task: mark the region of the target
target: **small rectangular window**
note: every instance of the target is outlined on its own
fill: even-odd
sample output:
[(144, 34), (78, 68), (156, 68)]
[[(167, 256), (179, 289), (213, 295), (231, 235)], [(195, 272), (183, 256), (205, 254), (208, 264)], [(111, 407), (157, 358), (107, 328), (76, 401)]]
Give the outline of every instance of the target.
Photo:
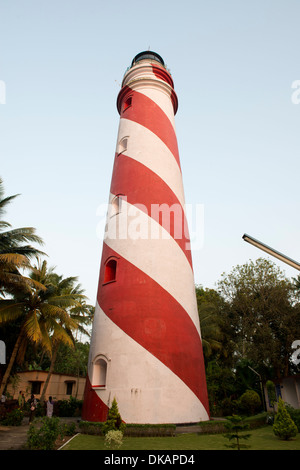
[(116, 276), (117, 262), (115, 259), (111, 259), (106, 263), (105, 267), (104, 278), (104, 283), (106, 283), (111, 282), (116, 280)]
[(125, 100), (123, 108), (123, 112), (129, 107), (132, 105), (132, 97), (129, 97)]
[(127, 149), (128, 141), (128, 137), (123, 137), (119, 142), (117, 148), (117, 153), (118, 155), (125, 152)]
[(107, 362), (103, 359), (99, 359), (95, 362), (93, 370), (93, 381), (92, 386), (95, 387), (100, 388), (105, 388), (106, 386), (107, 366)]
[(115, 196), (111, 202), (110, 213), (110, 217), (111, 217), (115, 216), (121, 212), (122, 203), (122, 199), (120, 196)]
[(41, 382), (39, 381), (34, 381), (32, 382), (31, 393), (35, 395), (36, 395), (40, 394), (41, 386)]
[(67, 387), (66, 394), (68, 395), (72, 395), (73, 386), (73, 382), (68, 382), (66, 383)]

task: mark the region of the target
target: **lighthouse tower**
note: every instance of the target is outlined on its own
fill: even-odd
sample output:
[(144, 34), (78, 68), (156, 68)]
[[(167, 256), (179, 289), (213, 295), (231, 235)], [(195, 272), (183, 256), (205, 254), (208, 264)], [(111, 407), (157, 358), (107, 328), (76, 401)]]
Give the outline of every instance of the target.
[(110, 406), (115, 397), (122, 419), (128, 423), (181, 423), (196, 422), (209, 419), (208, 401), (199, 321), (197, 307), (189, 236), (186, 221), (184, 195), (174, 120), (178, 105), (172, 78), (161, 57), (156, 52), (147, 51), (137, 54), (125, 74), (117, 100), (117, 107), (120, 118), (103, 246), (96, 306), (90, 348), (89, 361), (82, 418), (89, 421), (105, 421)]

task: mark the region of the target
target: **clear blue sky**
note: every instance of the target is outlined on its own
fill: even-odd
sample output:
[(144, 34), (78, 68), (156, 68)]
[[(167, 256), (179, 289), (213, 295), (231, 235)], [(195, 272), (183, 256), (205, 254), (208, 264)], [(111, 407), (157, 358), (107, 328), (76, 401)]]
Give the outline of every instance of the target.
[[(241, 239), (246, 232), (296, 260), (300, 260), (299, 182), (300, 168), (300, 105), (292, 102), (292, 83), (300, 78), (299, 54), (300, 34), (300, 3), (296, 0), (185, 0), (122, 1), (82, 0), (0, 0), (0, 79), (6, 84), (6, 104), (0, 104), (0, 175), (3, 179), (7, 195), (21, 193), (5, 216), (14, 227), (33, 226), (44, 240), (49, 264), (57, 267), (58, 274), (77, 275), (91, 302), (95, 303), (102, 246), (97, 206), (107, 203), (119, 120), (115, 103), (124, 72), (136, 54), (150, 47), (163, 57), (173, 77), (179, 102), (176, 125), (187, 204), (204, 206), (204, 245), (193, 252), (195, 282), (212, 288), (223, 272), (230, 272), (233, 266), (264, 255)], [(297, 276), (299, 272), (272, 258), (289, 276)]]

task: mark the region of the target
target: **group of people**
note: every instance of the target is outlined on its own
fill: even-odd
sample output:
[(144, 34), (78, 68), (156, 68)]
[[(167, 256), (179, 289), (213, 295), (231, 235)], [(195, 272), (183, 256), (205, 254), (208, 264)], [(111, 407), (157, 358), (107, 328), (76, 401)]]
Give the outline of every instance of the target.
[[(29, 424), (33, 419), (35, 415), (37, 406), (37, 400), (34, 395), (32, 393), (29, 402), (30, 409), (29, 420)], [(54, 403), (51, 396), (50, 395), (46, 405), (47, 407), (46, 415), (51, 418), (53, 414), (53, 411)], [(25, 404), (25, 398), (24, 394), (21, 390), (19, 393), (18, 402), (19, 408), (23, 408)]]

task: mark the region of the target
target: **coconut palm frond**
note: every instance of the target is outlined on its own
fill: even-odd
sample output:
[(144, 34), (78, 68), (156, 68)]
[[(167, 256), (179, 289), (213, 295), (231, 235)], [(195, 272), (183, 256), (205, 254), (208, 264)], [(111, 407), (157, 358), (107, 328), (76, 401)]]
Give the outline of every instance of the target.
[(28, 314), (24, 324), (23, 329), (26, 335), (29, 340), (35, 343), (41, 342), (42, 338), (42, 335), (40, 329), (37, 312), (35, 309)]
[(49, 317), (49, 321), (51, 319), (55, 321), (56, 323), (58, 319), (62, 324), (71, 329), (77, 329), (77, 324), (68, 314), (65, 309), (49, 303), (43, 303), (40, 307), (40, 309), (44, 315)]
[(52, 350), (52, 346), (51, 339), (49, 335), (49, 329), (50, 331), (49, 324), (49, 323), (43, 319), (41, 320), (40, 321), (40, 328), (42, 339), (42, 343), (43, 347), (47, 352), (51, 354)]
[(48, 298), (48, 302), (52, 304), (63, 308), (67, 308), (77, 306), (81, 305), (80, 304), (79, 300), (74, 298), (74, 295), (70, 294), (61, 294), (63, 295), (52, 296)]
[(7, 231), (0, 234), (0, 241), (2, 245), (5, 242), (11, 245), (16, 245), (20, 243), (29, 242), (37, 243), (43, 245), (44, 243), (41, 237), (36, 234), (36, 229), (32, 227), (21, 227), (23, 228), (18, 228)]
[(8, 300), (4, 299), (6, 300), (0, 300), (0, 323), (4, 323), (10, 321), (14, 321), (20, 317), (23, 313), (23, 308), (24, 306), (23, 302), (17, 303), (13, 300), (9, 299)]
[(74, 342), (72, 338), (68, 333), (64, 327), (57, 323), (54, 325), (53, 326), (53, 333), (52, 338), (57, 342), (62, 342), (72, 347), (74, 347)]
[(10, 268), (14, 268), (15, 266), (25, 268), (30, 266), (29, 259), (28, 261), (27, 257), (21, 254), (12, 252), (13, 253), (7, 252), (5, 253), (0, 253), (0, 266), (3, 266), (5, 269), (8, 265)]

